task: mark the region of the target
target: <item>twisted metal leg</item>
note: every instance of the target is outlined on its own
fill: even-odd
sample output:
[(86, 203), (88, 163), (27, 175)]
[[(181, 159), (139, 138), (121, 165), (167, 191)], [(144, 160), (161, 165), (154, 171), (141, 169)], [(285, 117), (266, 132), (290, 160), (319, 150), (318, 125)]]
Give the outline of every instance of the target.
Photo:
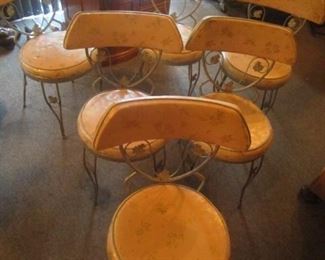
[(189, 83), (188, 96), (190, 96), (192, 95), (195, 88), (200, 77), (201, 71), (201, 62), (200, 59), (197, 63), (197, 73), (193, 73), (193, 64), (188, 65), (188, 75)]
[(26, 106), (26, 95), (27, 81), (27, 77), (25, 73), (23, 75), (23, 108), (27, 107)]
[(258, 174), (262, 166), (264, 159), (264, 155), (260, 157), (251, 162), (251, 165), (249, 174), (245, 183), (242, 188), (238, 205), (238, 209), (241, 209), (242, 203), (242, 202), (246, 189), (248, 186)]
[[(56, 89), (57, 97), (49, 96), (48, 98), (46, 95), (44, 84), (45, 83), (41, 82), (42, 91), (44, 99), (46, 103), (58, 121), (60, 126), (60, 130), (61, 132), (62, 138), (65, 138), (65, 134), (64, 130), (63, 119), (62, 108), (61, 97), (58, 84), (59, 83), (55, 83), (56, 87)], [(54, 109), (52, 104), (57, 104), (59, 107), (59, 115)]]
[(94, 159), (92, 167), (93, 169), (91, 170), (88, 165), (86, 158), (86, 148), (83, 148), (83, 164), (87, 174), (92, 182), (94, 186), (95, 194), (94, 200), (94, 204), (97, 205), (98, 197), (98, 186), (97, 169), (97, 157), (98, 156), (94, 155)]
[(262, 111), (263, 109), (265, 113), (268, 113), (272, 108), (276, 100), (278, 92), (278, 89), (273, 89), (269, 90), (265, 90), (263, 96), (261, 107)]

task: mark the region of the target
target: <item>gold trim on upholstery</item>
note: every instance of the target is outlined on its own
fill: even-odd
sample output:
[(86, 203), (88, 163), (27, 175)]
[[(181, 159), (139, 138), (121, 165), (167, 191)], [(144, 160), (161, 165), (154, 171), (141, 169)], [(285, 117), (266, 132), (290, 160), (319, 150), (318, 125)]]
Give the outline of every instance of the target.
[(221, 214), (215, 206), (205, 197), (201, 194), (187, 187), (176, 185), (166, 184), (164, 185), (154, 185), (140, 190), (132, 194), (122, 202), (113, 217), (108, 234), (107, 249), (109, 259), (114, 260), (121, 259), (125, 260), (166, 259), (199, 259), (203, 260), (230, 259), (230, 240), (226, 224)]
[(220, 147), (216, 156), (219, 159), (229, 162), (241, 163), (245, 162), (249, 162), (258, 158), (263, 155), (272, 143), (273, 137), (273, 132), (272, 127), (268, 119), (262, 111), (254, 104), (252, 102), (237, 95), (229, 93), (212, 93), (204, 97), (206, 98), (226, 102), (234, 104), (238, 106), (248, 126), (251, 138), (251, 144), (248, 150), (239, 152), (233, 150), (225, 147)]
[[(253, 69), (253, 66), (249, 66), (250, 63), (255, 57), (249, 55), (226, 52), (223, 52), (223, 62), (222, 67), (230, 78), (237, 82), (242, 82), (242, 84), (247, 85), (253, 82), (258, 80), (262, 75), (261, 73)], [(276, 62), (273, 67), (271, 71), (259, 82), (253, 86), (260, 89), (279, 88), (285, 84), (289, 79), (291, 75), (292, 71), (292, 67), (289, 65), (277, 62)]]
[[(65, 48), (70, 49), (84, 48), (125, 47), (131, 47), (155, 49), (173, 53), (179, 53), (183, 48), (182, 40), (174, 20), (169, 15), (142, 12), (122, 11), (97, 11), (89, 13), (85, 12), (76, 14), (69, 25), (64, 43)], [(88, 26), (85, 28), (84, 24)]]
[(84, 50), (66, 50), (63, 46), (63, 40), (65, 36), (65, 31), (59, 31), (57, 32), (52, 32), (41, 35), (30, 40), (24, 45), (20, 51), (20, 61), (23, 71), (30, 77), (37, 80), (47, 82), (61, 82), (73, 80), (81, 76), (90, 71), (92, 67), (88, 61)]
[(321, 24), (325, 22), (325, 0), (295, 0), (291, 1), (275, 0), (237, 0), (240, 2), (250, 3), (271, 8), (288, 13), (289, 14), (311, 21), (315, 23)]
[(240, 18), (226, 17), (206, 17), (195, 27), (186, 45), (185, 49), (196, 51), (208, 50), (213, 51), (225, 51), (246, 54), (273, 60), (290, 65), (294, 64), (296, 59), (296, 44), (292, 30), (276, 25), (250, 20)]

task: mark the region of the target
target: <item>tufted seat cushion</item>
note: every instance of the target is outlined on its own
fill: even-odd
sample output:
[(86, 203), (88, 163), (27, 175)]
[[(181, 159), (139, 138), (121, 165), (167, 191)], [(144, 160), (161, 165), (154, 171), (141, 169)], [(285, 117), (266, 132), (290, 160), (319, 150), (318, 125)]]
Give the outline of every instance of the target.
[(230, 240), (225, 221), (219, 211), (215, 208), (213, 204), (201, 194), (187, 187), (176, 185), (166, 184), (164, 185), (155, 185), (147, 187), (132, 194), (121, 203), (114, 215), (110, 226), (107, 244), (108, 256), (111, 260), (121, 259), (126, 260), (140, 260), (155, 259), (160, 260), (164, 259), (201, 260), (229, 259), (230, 255)]
[(249, 129), (251, 137), (251, 144), (248, 150), (243, 152), (238, 152), (228, 149), (224, 147), (220, 147), (216, 156), (218, 159), (229, 162), (240, 163), (248, 162), (258, 158), (263, 155), (270, 146), (272, 142), (273, 136), (273, 131), (270, 123), (268, 119), (265, 115), (255, 104), (248, 100), (237, 95), (229, 93), (213, 93), (206, 96), (206, 98), (228, 102), (237, 105), (241, 111)]
[[(79, 136), (89, 149), (98, 155), (116, 161), (124, 161), (123, 157), (120, 152), (119, 147), (109, 148), (103, 151), (94, 151), (93, 142), (97, 133), (97, 127), (101, 119), (109, 109), (113, 106), (115, 102), (125, 99), (147, 96), (146, 94), (139, 91), (125, 89), (116, 90), (103, 92), (93, 97), (84, 105), (79, 114), (77, 124)], [(165, 143), (163, 140), (148, 140), (149, 144), (144, 141), (135, 142), (128, 146), (127, 152), (131, 160), (139, 160), (150, 156), (151, 152), (154, 153), (161, 149)]]
[(80, 77), (91, 70), (91, 65), (88, 61), (84, 49), (72, 50), (66, 50), (63, 46), (63, 42), (65, 35), (65, 31), (59, 31), (57, 32), (52, 32), (43, 34), (28, 41), (22, 48), (20, 52), (20, 61), (22, 69), (29, 77), (46, 82), (60, 82), (69, 81)]
[[(239, 82), (244, 78), (247, 68), (254, 57), (249, 55), (233, 53), (229, 52), (223, 52), (224, 61), (223, 68), (227, 75), (235, 81)], [(273, 68), (263, 80), (256, 85), (257, 88), (265, 90), (266, 89), (271, 89), (278, 88), (282, 86), (287, 82), (291, 75), (292, 71), (292, 66), (283, 63), (276, 62)], [(262, 74), (256, 71), (250, 65), (250, 67), (245, 78), (246, 81), (245, 84), (251, 83), (258, 79)]]

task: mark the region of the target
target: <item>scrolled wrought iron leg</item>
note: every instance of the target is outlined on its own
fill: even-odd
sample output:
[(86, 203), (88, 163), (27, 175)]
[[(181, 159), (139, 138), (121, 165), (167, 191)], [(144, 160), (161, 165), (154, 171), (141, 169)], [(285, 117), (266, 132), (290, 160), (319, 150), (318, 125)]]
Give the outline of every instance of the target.
[(270, 103), (270, 109), (272, 109), (277, 97), (278, 93), (278, 90), (280, 89), (277, 89), (273, 90), (274, 94), (273, 93), (272, 99)]
[(131, 183), (132, 185), (131, 179), (137, 175), (139, 174), (135, 171), (134, 171), (126, 177), (123, 182), (124, 186), (128, 189), (127, 190), (128, 195), (131, 191)]
[(265, 113), (269, 112), (272, 108), (276, 100), (278, 92), (278, 89), (273, 89), (269, 90), (265, 90), (263, 96), (261, 107), (261, 109), (265, 111)]
[(192, 95), (195, 88), (200, 77), (201, 71), (201, 62), (200, 59), (197, 63), (197, 73), (193, 73), (193, 64), (188, 65), (188, 73), (189, 83), (188, 96), (190, 96)]
[[(224, 83), (228, 77), (226, 73), (223, 72), (222, 78), (220, 84), (221, 89)], [(214, 87), (214, 93), (216, 90), (214, 85)]]
[(27, 81), (27, 77), (25, 73), (24, 72), (23, 79), (23, 108), (27, 107), (26, 106), (26, 95)]
[[(48, 100), (48, 97), (46, 95), (44, 84), (45, 83), (41, 82), (42, 91), (44, 99), (46, 103), (58, 121), (60, 126), (60, 130), (61, 132), (62, 138), (65, 138), (64, 127), (63, 122), (62, 105), (61, 101), (61, 97), (59, 89), (58, 83), (56, 83), (56, 87), (57, 97), (52, 97), (50, 96)], [(51, 104), (51, 103), (58, 104), (59, 108), (59, 114), (56, 112)], [(49, 100), (50, 98), (50, 102)]]
[(194, 91), (192, 76), (193, 78), (193, 65), (191, 64), (189, 65), (188, 66), (188, 75), (189, 83), (188, 96), (191, 96), (193, 92), (193, 89)]
[(87, 174), (89, 177), (94, 186), (95, 195), (94, 200), (94, 204), (97, 205), (98, 197), (98, 186), (97, 169), (97, 157), (98, 156), (94, 155), (93, 167), (92, 165), (93, 169), (94, 170), (90, 170), (87, 163), (86, 156), (86, 148), (83, 148), (83, 164)]
[(246, 181), (241, 190), (241, 192), (239, 202), (237, 207), (239, 208), (237, 209), (241, 209), (242, 203), (242, 202), (246, 189), (248, 186), (258, 174), (262, 166), (264, 159), (264, 155), (260, 157), (251, 162), (251, 165), (249, 174)]

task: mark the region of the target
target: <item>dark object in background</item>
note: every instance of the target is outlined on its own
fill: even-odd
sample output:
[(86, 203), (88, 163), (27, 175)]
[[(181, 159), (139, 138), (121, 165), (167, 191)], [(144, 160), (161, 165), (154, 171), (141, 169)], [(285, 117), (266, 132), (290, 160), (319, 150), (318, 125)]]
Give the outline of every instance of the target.
[(325, 34), (325, 23), (321, 25), (314, 23), (310, 22), (310, 25), (311, 31), (314, 37), (315, 36), (320, 35), (324, 36)]
[(15, 31), (16, 30), (10, 28), (0, 27), (0, 47), (4, 48), (8, 50), (13, 50), (18, 39), (19, 39), (20, 35), (20, 34)]
[(318, 197), (309, 187), (310, 186), (303, 186), (300, 190), (298, 196), (303, 202), (310, 204), (317, 204), (322, 202), (321, 198)]

